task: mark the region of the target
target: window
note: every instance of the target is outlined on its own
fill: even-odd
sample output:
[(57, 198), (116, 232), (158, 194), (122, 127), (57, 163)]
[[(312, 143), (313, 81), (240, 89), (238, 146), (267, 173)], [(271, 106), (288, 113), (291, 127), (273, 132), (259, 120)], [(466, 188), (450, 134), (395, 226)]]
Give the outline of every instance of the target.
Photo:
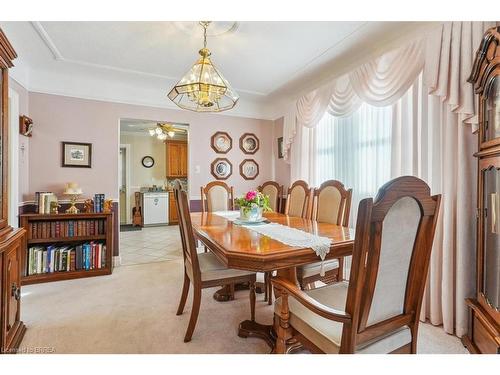
[(390, 179), (391, 171), (391, 142), (393, 107), (376, 107), (363, 103), (358, 110), (348, 117), (340, 118), (326, 113), (318, 125), (316, 136), (316, 179), (315, 183), (318, 187), (323, 182), (330, 179), (340, 180), (348, 188), (353, 188), (353, 193), (350, 225), (353, 227), (358, 204), (360, 200), (366, 197), (374, 197), (380, 186)]

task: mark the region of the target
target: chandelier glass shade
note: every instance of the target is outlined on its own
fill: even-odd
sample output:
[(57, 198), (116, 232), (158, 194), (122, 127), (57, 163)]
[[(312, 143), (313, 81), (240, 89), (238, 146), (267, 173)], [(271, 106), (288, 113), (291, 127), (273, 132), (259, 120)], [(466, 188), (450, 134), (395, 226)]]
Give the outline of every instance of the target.
[(218, 112), (227, 110), (233, 108), (239, 99), (238, 95), (223, 76), (213, 64), (210, 58), (211, 52), (207, 49), (206, 36), (206, 31), (209, 23), (208, 21), (199, 22), (204, 29), (204, 47), (199, 51), (200, 57), (192, 67), (172, 89), (168, 94), (168, 98), (181, 108), (199, 112)]

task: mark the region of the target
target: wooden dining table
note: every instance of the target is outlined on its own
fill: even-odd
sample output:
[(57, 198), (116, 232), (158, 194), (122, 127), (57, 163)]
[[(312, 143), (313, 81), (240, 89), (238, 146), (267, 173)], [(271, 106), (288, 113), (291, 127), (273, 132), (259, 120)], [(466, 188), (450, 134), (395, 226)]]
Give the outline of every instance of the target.
[[(261, 272), (277, 271), (278, 276), (285, 278), (298, 286), (296, 271), (297, 266), (318, 262), (319, 258), (311, 248), (303, 248), (290, 246), (261, 234), (243, 226), (235, 224), (229, 219), (216, 213), (191, 213), (192, 226), (195, 234), (219, 260), (229, 268)], [(354, 241), (354, 229), (332, 224), (322, 223), (307, 219), (289, 216), (275, 212), (263, 214), (269, 221), (301, 230), (320, 236), (332, 239), (332, 246), (325, 259), (330, 259), (352, 255)], [(273, 348), (275, 343), (274, 325), (266, 325), (250, 320), (246, 320), (240, 323), (238, 333), (239, 337), (247, 337), (252, 336), (262, 338)]]

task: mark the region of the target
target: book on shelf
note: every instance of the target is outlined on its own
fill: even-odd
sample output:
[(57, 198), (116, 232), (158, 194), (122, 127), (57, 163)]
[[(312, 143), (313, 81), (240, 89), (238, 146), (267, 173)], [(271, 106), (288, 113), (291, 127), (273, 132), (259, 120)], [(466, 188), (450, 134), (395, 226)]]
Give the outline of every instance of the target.
[(50, 206), (52, 201), (56, 201), (57, 203), (57, 197), (54, 193), (50, 192), (36, 192), (35, 195), (35, 207), (37, 213), (42, 214), (50, 214)]
[(103, 213), (104, 209), (104, 206), (105, 194), (95, 194), (94, 199), (94, 212), (97, 213)]
[(33, 246), (28, 249), (27, 276), (49, 273), (102, 269), (106, 267), (106, 245), (99, 242), (90, 242), (77, 245), (51, 246)]
[(61, 238), (71, 237), (105, 235), (105, 219), (82, 219), (80, 220), (64, 220), (42, 221), (33, 221), (30, 223), (31, 227), (31, 234), (30, 239)]

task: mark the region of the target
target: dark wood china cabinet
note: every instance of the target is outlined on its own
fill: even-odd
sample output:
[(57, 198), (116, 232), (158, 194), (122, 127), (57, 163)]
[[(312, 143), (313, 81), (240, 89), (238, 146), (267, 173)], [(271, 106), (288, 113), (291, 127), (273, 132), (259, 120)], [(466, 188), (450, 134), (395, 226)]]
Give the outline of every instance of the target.
[(8, 148), (8, 130), (9, 126), (8, 101), (8, 69), (13, 66), (12, 60), (17, 57), (14, 50), (1, 29), (0, 30), (0, 107), (1, 111), (0, 120), (0, 180), (1, 184), (0, 195), (0, 314), (0, 353), (16, 353), (26, 328), (20, 318), (20, 302), (21, 298), (20, 285), (20, 268), (21, 252), (26, 247), (25, 229), (14, 229), (8, 225)]
[(478, 49), (469, 82), (474, 83), (474, 92), (478, 94), (479, 114), (479, 134), (478, 151), (475, 155), (478, 159), (478, 202), (476, 263), (477, 290), (475, 298), (466, 299), (470, 312), (469, 332), (462, 339), (469, 351), (473, 353), (500, 353), (500, 27), (493, 27), (486, 32)]

